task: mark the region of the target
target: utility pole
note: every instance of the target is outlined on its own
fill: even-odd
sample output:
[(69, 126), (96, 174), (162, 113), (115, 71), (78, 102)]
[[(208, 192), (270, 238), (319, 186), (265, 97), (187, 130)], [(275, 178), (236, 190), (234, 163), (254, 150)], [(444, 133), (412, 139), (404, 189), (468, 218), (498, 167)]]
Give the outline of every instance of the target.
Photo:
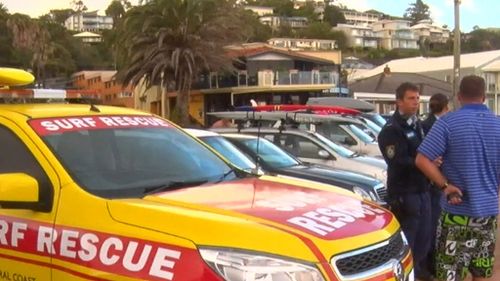
[(453, 106), (455, 110), (458, 109), (459, 105), (458, 101), (456, 97), (459, 88), (460, 72), (460, 66), (461, 40), (460, 23), (459, 12), (459, 8), (461, 0), (454, 0), (454, 17), (455, 21), (454, 34), (454, 56), (453, 77), (453, 81), (452, 96)]

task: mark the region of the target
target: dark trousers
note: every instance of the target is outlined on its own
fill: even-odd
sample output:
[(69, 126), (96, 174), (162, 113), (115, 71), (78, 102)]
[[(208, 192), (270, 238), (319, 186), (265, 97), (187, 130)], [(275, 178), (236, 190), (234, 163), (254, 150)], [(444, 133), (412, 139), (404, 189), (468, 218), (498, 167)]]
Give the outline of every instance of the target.
[(427, 267), (429, 272), (435, 275), (436, 263), (435, 264), (436, 240), (436, 236), (437, 226), (441, 212), (441, 201), (442, 193), (437, 187), (431, 186), (430, 196), (431, 208), (431, 243), (429, 251), (425, 263)]
[(415, 275), (419, 276), (428, 272), (425, 262), (431, 245), (432, 232), (431, 225), (431, 201), (429, 192), (424, 192), (420, 193), (412, 193), (400, 195), (395, 198), (397, 201), (396, 205), (392, 208), (393, 212), (398, 220), (412, 250), (415, 268)]

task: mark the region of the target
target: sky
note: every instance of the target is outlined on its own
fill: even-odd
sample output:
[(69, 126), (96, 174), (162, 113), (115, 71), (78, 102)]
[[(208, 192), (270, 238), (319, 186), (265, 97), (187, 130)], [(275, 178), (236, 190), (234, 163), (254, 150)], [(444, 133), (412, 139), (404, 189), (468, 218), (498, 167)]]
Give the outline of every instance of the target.
[[(498, 11), (500, 11), (500, 0), (461, 0), (460, 11), (460, 16), (461, 20), (460, 27), (463, 32), (470, 32), (476, 25), (482, 28), (495, 27), (500, 27), (500, 20), (498, 16)], [(52, 9), (62, 9), (71, 7), (72, 0), (0, 0), (0, 2), (6, 6), (10, 13), (20, 12), (35, 17), (48, 13)], [(373, 9), (395, 16), (402, 16), (413, 0), (336, 0), (350, 8), (362, 11)], [(447, 24), (449, 29), (453, 29), (454, 23), (453, 0), (423, 0), (430, 7), (432, 19), (439, 24)], [(102, 14), (112, 0), (83, 0), (89, 10), (101, 10)], [(137, 4), (139, 0), (131, 0), (131, 4)]]
[[(500, 0), (461, 0), (460, 11), (460, 28), (462, 32), (470, 32), (476, 24), (479, 28), (500, 27), (500, 21), (498, 17), (498, 12), (500, 9)], [(402, 16), (410, 5), (415, 0), (337, 0), (341, 3), (350, 8), (362, 11), (373, 9), (395, 16)], [(431, 17), (435, 22), (441, 25), (446, 24), (450, 30), (454, 28), (454, 0), (424, 0), (422, 1), (430, 7)]]

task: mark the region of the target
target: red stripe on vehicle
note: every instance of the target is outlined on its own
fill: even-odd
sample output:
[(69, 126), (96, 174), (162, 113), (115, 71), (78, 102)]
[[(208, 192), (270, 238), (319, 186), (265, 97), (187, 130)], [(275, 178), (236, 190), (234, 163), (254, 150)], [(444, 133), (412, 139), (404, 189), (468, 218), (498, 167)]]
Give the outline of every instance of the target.
[(28, 254), (49, 257), (99, 271), (145, 280), (154, 280), (158, 281), (167, 280), (219, 280), (203, 260), (197, 250), (157, 242), (90, 230), (63, 226), (54, 226), (50, 224), (4, 216), (0, 216), (0, 249), (6, 249)]

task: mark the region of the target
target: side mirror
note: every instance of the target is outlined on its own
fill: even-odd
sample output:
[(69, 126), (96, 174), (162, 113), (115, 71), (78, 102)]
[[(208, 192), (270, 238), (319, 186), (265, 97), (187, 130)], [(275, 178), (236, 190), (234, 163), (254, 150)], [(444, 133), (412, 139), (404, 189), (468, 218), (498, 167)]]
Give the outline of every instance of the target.
[(5, 174), (0, 174), (0, 209), (35, 209), (39, 201), (39, 186), (36, 179), (24, 173), (9, 173)]
[(330, 154), (326, 151), (325, 150), (322, 150), (318, 151), (318, 156), (322, 159), (323, 159), (327, 160), (331, 158)]

